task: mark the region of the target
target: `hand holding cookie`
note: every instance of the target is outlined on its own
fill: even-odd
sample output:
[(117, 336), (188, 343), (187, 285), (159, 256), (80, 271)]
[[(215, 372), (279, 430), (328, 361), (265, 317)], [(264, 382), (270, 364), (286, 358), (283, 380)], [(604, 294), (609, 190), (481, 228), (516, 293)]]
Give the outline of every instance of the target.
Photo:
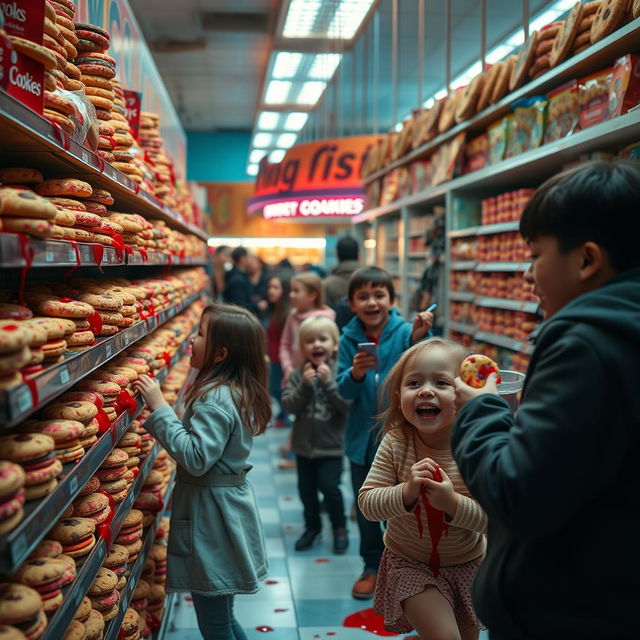
[(148, 408), (152, 412), (161, 407), (167, 405), (159, 385), (157, 381), (151, 378), (147, 374), (143, 374), (132, 384), (133, 390), (141, 394)]

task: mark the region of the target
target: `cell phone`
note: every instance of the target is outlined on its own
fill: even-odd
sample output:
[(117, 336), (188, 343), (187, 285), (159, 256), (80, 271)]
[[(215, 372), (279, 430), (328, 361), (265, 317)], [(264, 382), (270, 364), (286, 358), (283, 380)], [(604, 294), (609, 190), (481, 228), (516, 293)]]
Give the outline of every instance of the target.
[(358, 351), (366, 353), (368, 355), (376, 357), (376, 368), (378, 368), (379, 364), (377, 352), (377, 345), (372, 342), (366, 342), (364, 343), (358, 343)]

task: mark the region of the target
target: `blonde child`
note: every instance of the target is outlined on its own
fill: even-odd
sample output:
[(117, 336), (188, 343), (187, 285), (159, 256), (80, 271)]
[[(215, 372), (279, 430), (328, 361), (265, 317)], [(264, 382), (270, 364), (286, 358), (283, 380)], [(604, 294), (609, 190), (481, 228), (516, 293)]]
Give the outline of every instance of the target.
[(253, 489), (246, 476), (252, 466), (246, 462), (251, 450), (253, 436), (264, 432), (271, 418), (270, 400), (267, 390), (264, 331), (256, 317), (242, 308), (229, 305), (211, 305), (203, 311), (198, 335), (192, 340), (191, 365), (200, 371), (186, 397), (187, 404), (184, 419), (180, 420), (164, 399), (156, 381), (143, 374), (135, 384), (152, 413), (144, 425), (178, 463), (168, 548), (167, 591), (191, 592), (201, 634), (207, 640), (247, 640), (233, 613), (234, 594), (254, 593), (268, 573), (263, 535)]
[(305, 319), (299, 330), (299, 346), (304, 363), (302, 367), (293, 371), (283, 392), (283, 403), (286, 411), (295, 415), (292, 436), (292, 449), (297, 457), (298, 490), (304, 509), (305, 530), (295, 544), (295, 549), (299, 551), (309, 549), (319, 540), (321, 531), (320, 506), (317, 493), (322, 492), (333, 530), (333, 553), (345, 553), (348, 547), (343, 498), (340, 487), (346, 418), (349, 403), (339, 395), (335, 379), (337, 367), (335, 356), (338, 348), (339, 332), (337, 325), (327, 317), (315, 316)]
[(415, 629), (423, 639), (438, 638), (476, 640), (482, 627), (473, 610), (471, 602), (471, 582), (484, 554), (486, 515), (469, 494), (450, 452), (450, 436), (456, 413), (454, 381), (466, 352), (461, 345), (441, 338), (433, 338), (407, 349), (391, 371), (385, 387), (388, 397), (388, 407), (384, 413), (383, 439), (359, 495), (359, 507), (367, 519), (388, 522), (384, 538), (385, 547), (376, 584), (374, 609), (385, 618), (385, 628), (396, 633), (404, 633)]
[(301, 273), (292, 278), (290, 295), (292, 310), (288, 317), (283, 330), (280, 345), (280, 361), (282, 366), (285, 385), (293, 369), (300, 367), (302, 363), (297, 336), (299, 327), (306, 318), (319, 315), (335, 320), (335, 312), (325, 305), (321, 278), (317, 275), (312, 273)]

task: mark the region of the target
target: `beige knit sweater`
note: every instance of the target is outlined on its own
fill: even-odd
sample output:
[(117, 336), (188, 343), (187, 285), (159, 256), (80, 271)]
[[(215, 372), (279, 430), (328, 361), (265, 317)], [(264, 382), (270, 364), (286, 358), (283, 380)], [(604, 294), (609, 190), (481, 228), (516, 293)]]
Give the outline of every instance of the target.
[(432, 548), (425, 510), (418, 499), (424, 535), (420, 537), (416, 516), (405, 509), (402, 497), (402, 488), (410, 476), (410, 469), (413, 464), (427, 457), (431, 458), (442, 467), (451, 480), (457, 493), (461, 494), (454, 518), (448, 522), (449, 529), (442, 537), (437, 547), (441, 566), (449, 566), (468, 562), (484, 554), (485, 542), (486, 515), (476, 501), (472, 499), (461, 477), (450, 451), (435, 450), (427, 448), (413, 431), (406, 441), (401, 433), (393, 431), (384, 436), (365, 482), (360, 490), (358, 502), (361, 510), (367, 519), (374, 521), (388, 521), (384, 541), (387, 548), (400, 556), (428, 564)]

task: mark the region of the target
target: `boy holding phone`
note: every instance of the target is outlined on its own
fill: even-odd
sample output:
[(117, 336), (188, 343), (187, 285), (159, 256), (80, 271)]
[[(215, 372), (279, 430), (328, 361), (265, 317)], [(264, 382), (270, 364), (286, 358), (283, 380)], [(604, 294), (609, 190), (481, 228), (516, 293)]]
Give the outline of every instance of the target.
[(360, 536), (360, 551), (364, 564), (364, 570), (353, 586), (352, 596), (357, 599), (367, 599), (373, 596), (378, 568), (384, 547), (380, 523), (367, 521), (357, 506), (358, 493), (367, 475), (378, 446), (376, 417), (381, 408), (378, 402), (379, 386), (401, 354), (414, 343), (431, 335), (430, 330), (433, 323), (433, 313), (426, 311), (419, 314), (413, 323), (404, 321), (393, 304), (395, 300), (395, 291), (391, 276), (384, 270), (377, 267), (365, 267), (355, 272), (350, 279), (348, 294), (350, 308), (356, 315), (344, 328), (339, 344), (337, 385), (340, 396), (352, 401), (345, 436), (345, 454), (350, 460), (352, 485), (356, 502), (356, 513)]

